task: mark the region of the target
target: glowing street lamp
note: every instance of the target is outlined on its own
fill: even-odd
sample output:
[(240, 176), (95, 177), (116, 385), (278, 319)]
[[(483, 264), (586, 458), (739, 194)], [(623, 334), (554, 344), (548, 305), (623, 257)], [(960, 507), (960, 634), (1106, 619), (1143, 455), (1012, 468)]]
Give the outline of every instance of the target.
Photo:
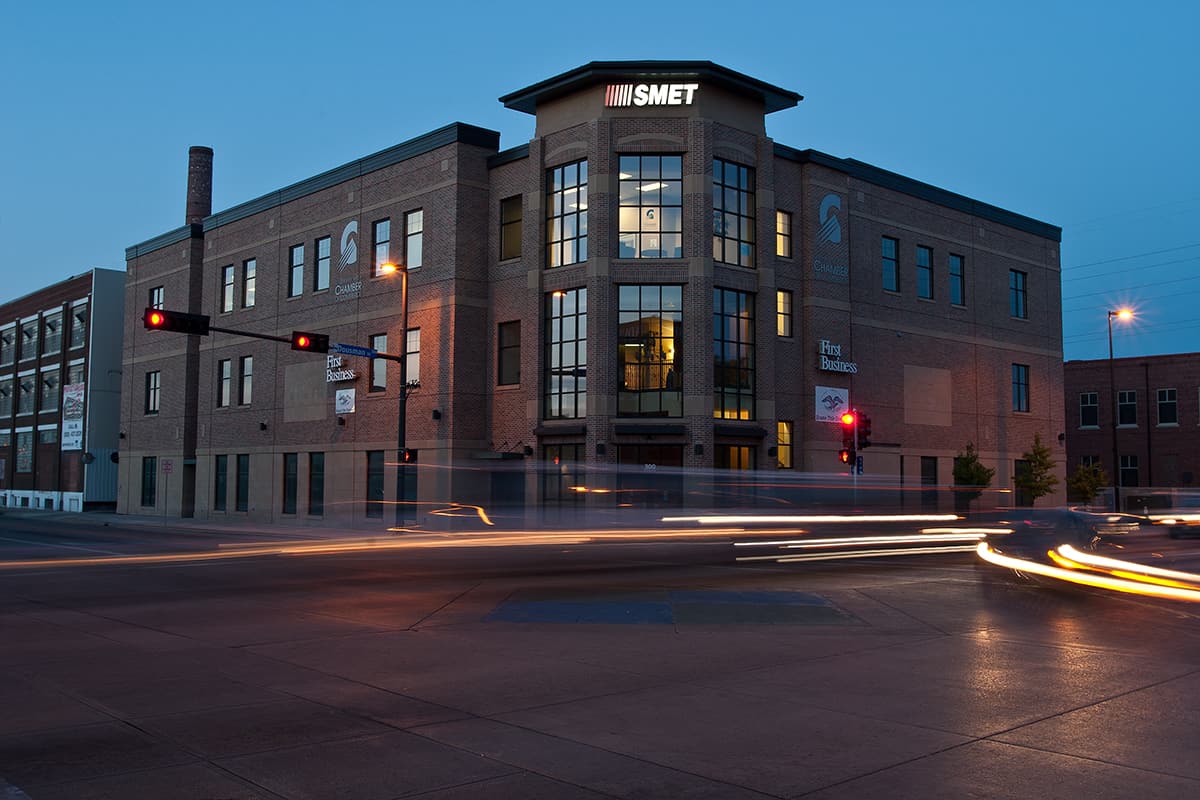
[(1119, 487), (1119, 462), (1117, 428), (1118, 421), (1117, 416), (1118, 407), (1115, 381), (1112, 324), (1114, 318), (1124, 321), (1131, 320), (1134, 316), (1134, 312), (1128, 308), (1107, 311), (1107, 319), (1109, 354), (1109, 369), (1110, 385), (1112, 456), (1113, 454), (1112, 469), (1113, 501), (1114, 511), (1120, 511)]
[(407, 396), (408, 392), (407, 369), (408, 297), (408, 271), (406, 265), (388, 262), (379, 265), (378, 269), (381, 274), (390, 275), (398, 272), (401, 277), (401, 320), (399, 374), (398, 426), (397, 443), (396, 501), (395, 522), (397, 528), (404, 524), (404, 492), (406, 481), (408, 458), (406, 440)]

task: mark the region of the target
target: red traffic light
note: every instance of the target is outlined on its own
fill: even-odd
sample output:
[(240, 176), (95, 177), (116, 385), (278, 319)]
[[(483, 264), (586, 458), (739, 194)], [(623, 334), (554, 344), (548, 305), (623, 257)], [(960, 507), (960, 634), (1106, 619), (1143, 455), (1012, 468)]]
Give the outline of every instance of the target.
[(851, 461), (851, 455), (849, 450), (844, 449), (839, 452), (839, 458), (842, 463), (847, 464)]
[(319, 353), (327, 353), (329, 348), (329, 335), (323, 334), (300, 331), (293, 331), (291, 335), (291, 348), (295, 350)]
[(209, 316), (162, 309), (146, 308), (143, 315), (144, 327), (149, 330), (158, 330), (199, 335), (208, 335), (210, 330)]
[(147, 327), (159, 328), (163, 325), (165, 318), (163, 314), (159, 311), (153, 311), (148, 314), (146, 321)]
[(856, 415), (852, 412), (846, 412), (841, 415), (840, 421), (844, 425), (849, 426), (853, 426), (856, 421)]
[(296, 343), (298, 347), (305, 349), (309, 348), (311, 344), (311, 340), (305, 335), (301, 335), (297, 338)]

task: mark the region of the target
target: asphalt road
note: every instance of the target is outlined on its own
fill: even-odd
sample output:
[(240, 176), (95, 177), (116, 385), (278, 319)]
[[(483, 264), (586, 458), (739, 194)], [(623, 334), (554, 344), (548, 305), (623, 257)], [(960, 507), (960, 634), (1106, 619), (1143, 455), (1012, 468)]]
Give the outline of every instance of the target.
[[(519, 546), (501, 538), (467, 547), (433, 546), (422, 537), (357, 532), (333, 537), (280, 529), (208, 530), (182, 523), (147, 526), (113, 518), (78, 520), (8, 514), (0, 523), (0, 796), (47, 798), (600, 798), (911, 797), (1176, 798), (1200, 795), (1195, 719), (1200, 711), (1200, 606), (1022, 582), (966, 553), (811, 563), (737, 562), (731, 536), (590, 542), (562, 537)], [(1158, 534), (1123, 539), (1124, 552), (1181, 565), (1196, 562), (1200, 540), (1173, 542)]]

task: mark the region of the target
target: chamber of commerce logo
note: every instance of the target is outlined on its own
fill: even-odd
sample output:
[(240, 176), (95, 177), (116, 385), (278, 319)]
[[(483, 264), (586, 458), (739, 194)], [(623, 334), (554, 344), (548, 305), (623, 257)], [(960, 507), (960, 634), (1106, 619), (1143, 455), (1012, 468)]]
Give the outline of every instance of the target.
[(691, 105), (699, 85), (695, 83), (687, 84), (624, 84), (607, 86), (605, 104), (609, 107)]
[(828, 194), (822, 199), (819, 209), (819, 216), (820, 228), (818, 234), (819, 240), (837, 244), (841, 242), (842, 232), (838, 214), (841, 208), (841, 200), (838, 194)]
[(839, 422), (841, 414), (849, 407), (849, 391), (845, 388), (815, 386), (815, 419), (819, 422)]
[(821, 398), (821, 404), (825, 406), (828, 411), (836, 411), (845, 405), (843, 398), (841, 396), (828, 393)]
[(356, 237), (358, 229), (357, 219), (348, 222), (343, 231), (341, 237), (341, 248), (338, 266), (339, 272), (356, 263), (357, 259), (357, 250)]

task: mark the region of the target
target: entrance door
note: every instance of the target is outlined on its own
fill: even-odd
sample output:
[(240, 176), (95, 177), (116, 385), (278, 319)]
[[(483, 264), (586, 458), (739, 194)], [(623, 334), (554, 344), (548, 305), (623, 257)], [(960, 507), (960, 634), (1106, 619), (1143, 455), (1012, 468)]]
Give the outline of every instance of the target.
[(927, 509), (936, 509), (938, 505), (938, 474), (937, 457), (921, 456), (921, 483), (923, 488), (921, 492), (922, 508)]
[(641, 507), (677, 507), (683, 504), (683, 445), (618, 445), (618, 451), (617, 502), (618, 506)]

